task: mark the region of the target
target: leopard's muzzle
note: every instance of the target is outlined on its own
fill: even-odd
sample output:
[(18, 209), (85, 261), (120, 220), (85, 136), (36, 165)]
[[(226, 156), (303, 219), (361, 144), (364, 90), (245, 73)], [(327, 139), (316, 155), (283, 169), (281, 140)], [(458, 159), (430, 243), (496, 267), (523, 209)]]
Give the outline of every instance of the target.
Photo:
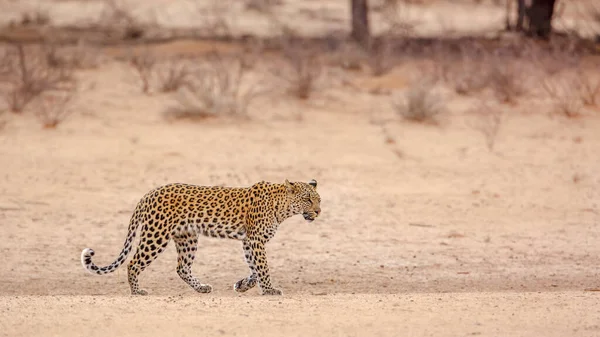
[(310, 222), (314, 221), (316, 217), (318, 217), (320, 210), (314, 210), (316, 211), (306, 212), (305, 212), (302, 214), (305, 220), (309, 222)]

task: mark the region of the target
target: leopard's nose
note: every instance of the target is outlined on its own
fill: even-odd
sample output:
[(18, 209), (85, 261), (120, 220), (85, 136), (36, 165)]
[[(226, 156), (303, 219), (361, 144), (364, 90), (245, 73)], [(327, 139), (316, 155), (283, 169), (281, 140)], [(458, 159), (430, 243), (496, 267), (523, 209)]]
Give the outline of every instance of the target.
[(316, 209), (315, 212), (317, 216), (321, 213), (321, 209)]

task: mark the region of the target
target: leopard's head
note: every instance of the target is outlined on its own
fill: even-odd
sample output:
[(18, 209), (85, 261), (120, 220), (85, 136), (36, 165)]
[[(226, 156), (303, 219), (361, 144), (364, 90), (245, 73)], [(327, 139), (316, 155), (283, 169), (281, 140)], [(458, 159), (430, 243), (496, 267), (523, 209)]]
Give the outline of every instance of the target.
[(319, 216), (321, 212), (320, 203), (321, 200), (319, 195), (316, 190), (317, 183), (314, 179), (307, 183), (301, 182), (290, 182), (286, 179), (285, 183), (290, 209), (293, 214), (302, 214), (305, 220), (312, 222), (315, 218)]

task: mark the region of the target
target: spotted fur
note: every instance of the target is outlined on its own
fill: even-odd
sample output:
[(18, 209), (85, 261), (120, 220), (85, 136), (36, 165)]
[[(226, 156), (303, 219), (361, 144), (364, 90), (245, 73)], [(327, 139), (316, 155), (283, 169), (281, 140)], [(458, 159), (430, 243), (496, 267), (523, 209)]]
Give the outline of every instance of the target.
[(297, 214), (303, 214), (305, 220), (310, 222), (320, 215), (320, 197), (316, 190), (317, 183), (314, 179), (308, 183), (286, 181), (282, 184), (260, 182), (246, 188), (239, 188), (191, 185), (178, 183), (162, 186), (148, 192), (138, 203), (131, 218), (123, 249), (116, 260), (108, 266), (99, 267), (92, 262), (94, 251), (89, 248), (82, 250), (81, 261), (85, 269), (94, 274), (101, 275), (113, 272), (122, 265), (131, 251), (137, 228), (141, 226), (139, 245), (128, 267), (128, 279), (132, 295), (146, 295), (147, 291), (140, 289), (138, 283), (138, 276), (167, 246), (171, 239), (175, 242), (178, 255), (177, 273), (187, 284), (199, 293), (209, 293), (213, 288), (208, 284), (203, 284), (192, 274), (191, 269), (196, 253), (199, 235), (212, 237), (236, 239), (242, 241), (244, 255), (250, 270), (250, 275), (233, 284), (236, 292), (245, 292), (258, 284), (263, 295), (282, 295), (281, 291), (272, 287), (266, 255), (265, 245), (275, 234), (279, 225), (286, 219)]

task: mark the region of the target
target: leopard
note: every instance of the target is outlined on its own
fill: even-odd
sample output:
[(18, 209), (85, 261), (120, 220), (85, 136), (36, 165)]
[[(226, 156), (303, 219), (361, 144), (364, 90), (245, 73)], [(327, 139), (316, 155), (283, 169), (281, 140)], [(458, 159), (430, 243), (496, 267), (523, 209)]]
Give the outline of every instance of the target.
[(233, 290), (238, 293), (243, 293), (258, 285), (262, 295), (282, 295), (283, 291), (272, 286), (265, 246), (275, 235), (281, 222), (300, 213), (307, 222), (311, 222), (321, 215), (321, 198), (317, 191), (317, 182), (314, 178), (308, 182), (291, 182), (286, 179), (283, 183), (259, 182), (247, 187), (205, 186), (182, 183), (172, 183), (160, 186), (149, 191), (137, 203), (129, 222), (127, 235), (120, 254), (110, 265), (99, 267), (91, 260), (95, 253), (91, 248), (82, 249), (81, 263), (90, 274), (101, 275), (112, 273), (123, 264), (132, 250), (137, 231), (141, 226), (139, 242), (136, 251), (128, 265), (128, 281), (132, 295), (147, 295), (149, 291), (139, 288), (138, 276), (165, 250), (170, 241), (174, 241), (178, 257), (176, 271), (180, 278), (198, 293), (210, 293), (213, 289), (210, 284), (201, 283), (191, 270), (198, 247), (199, 236), (231, 239), (241, 241), (244, 258), (251, 274), (234, 283)]

